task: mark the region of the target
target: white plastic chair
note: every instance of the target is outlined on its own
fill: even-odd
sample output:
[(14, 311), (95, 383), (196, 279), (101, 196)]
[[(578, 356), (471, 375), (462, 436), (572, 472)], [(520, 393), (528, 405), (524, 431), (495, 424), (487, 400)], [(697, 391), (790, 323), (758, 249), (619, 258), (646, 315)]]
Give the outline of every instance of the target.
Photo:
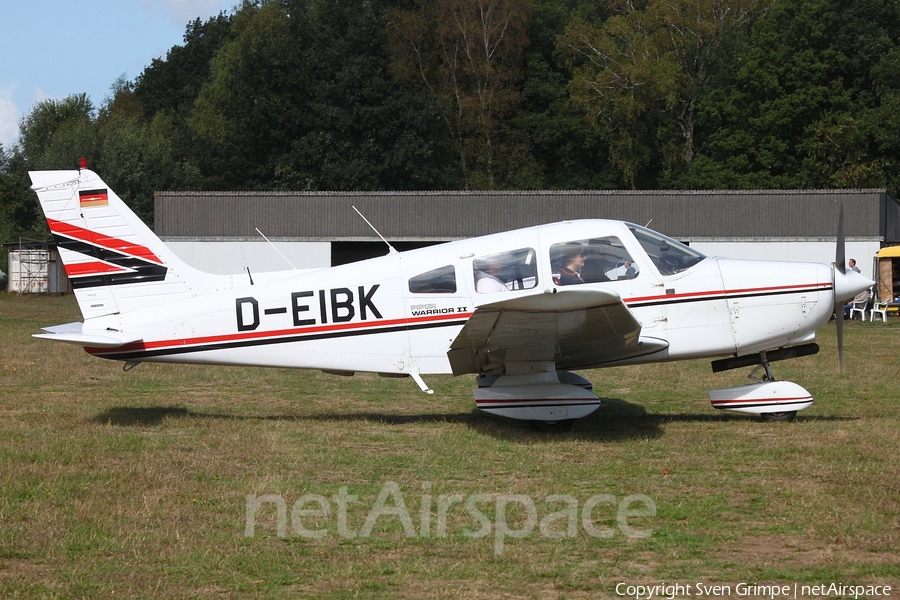
[(870, 321), (874, 321), (876, 313), (881, 315), (882, 318), (885, 323), (887, 322), (887, 309), (889, 304), (891, 303), (891, 298), (886, 300), (875, 304), (871, 310), (870, 308)]
[(850, 319), (854, 319), (854, 313), (857, 312), (860, 314), (860, 320), (865, 320), (865, 308), (869, 300), (863, 300), (861, 301), (854, 301), (852, 304), (849, 315)]

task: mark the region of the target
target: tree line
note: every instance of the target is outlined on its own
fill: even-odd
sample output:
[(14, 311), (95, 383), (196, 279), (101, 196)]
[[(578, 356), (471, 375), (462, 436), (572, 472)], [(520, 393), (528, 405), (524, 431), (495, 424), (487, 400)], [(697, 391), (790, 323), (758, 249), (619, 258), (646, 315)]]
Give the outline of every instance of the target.
[(110, 96), (97, 108), (84, 93), (38, 103), (21, 121), (18, 144), (0, 151), (0, 241), (47, 236), (34, 196), (28, 188), (27, 170), (74, 168), (81, 155), (151, 225), (154, 190), (644, 189), (886, 188), (895, 196), (900, 186), (900, 6), (896, 0), (354, 0), (246, 0), (232, 12), (187, 24), (183, 41), (133, 79), (112, 81)]

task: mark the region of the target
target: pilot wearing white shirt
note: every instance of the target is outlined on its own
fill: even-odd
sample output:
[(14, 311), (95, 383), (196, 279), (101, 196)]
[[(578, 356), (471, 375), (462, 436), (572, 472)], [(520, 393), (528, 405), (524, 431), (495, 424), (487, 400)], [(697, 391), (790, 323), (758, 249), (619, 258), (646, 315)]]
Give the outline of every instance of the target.
[(484, 293), (505, 292), (510, 290), (498, 276), (503, 265), (493, 262), (486, 265), (484, 270), (478, 270), (475, 272), (476, 284), (476, 291), (479, 293)]

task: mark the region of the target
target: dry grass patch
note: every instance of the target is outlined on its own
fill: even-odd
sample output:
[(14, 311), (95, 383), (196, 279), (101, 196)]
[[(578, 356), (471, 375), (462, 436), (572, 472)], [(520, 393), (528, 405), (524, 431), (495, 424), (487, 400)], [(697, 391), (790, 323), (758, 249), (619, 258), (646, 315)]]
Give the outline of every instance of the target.
[[(833, 325), (822, 330), (820, 355), (775, 364), (776, 377), (798, 381), (813, 392), (817, 403), (793, 423), (762, 423), (752, 418), (713, 411), (706, 398), (707, 389), (743, 383), (747, 371), (713, 374), (705, 361), (588, 372), (605, 405), (564, 435), (537, 434), (524, 424), (475, 412), (468, 378), (431, 377), (435, 396), (422, 395), (411, 381), (364, 375), (344, 379), (315, 372), (145, 364), (126, 374), (119, 365), (91, 358), (76, 348), (32, 339), (39, 326), (79, 320), (72, 298), (0, 298), (0, 597), (386, 597), (577, 598), (613, 596), (616, 583), (782, 581), (900, 582), (900, 478), (895, 457), (900, 443), (895, 373), (900, 372), (900, 322), (847, 324), (844, 376), (838, 375)], [(597, 503), (594, 526), (612, 528), (612, 538), (592, 537), (578, 520), (575, 537), (552, 538), (535, 529), (523, 539), (505, 539), (502, 555), (495, 552), (494, 534), (472, 539), (480, 523), (457, 502), (446, 515), (446, 535), (437, 536), (438, 498), (486, 494), (480, 510), (493, 523), (497, 495), (516, 494), (532, 498), (540, 520), (562, 506), (545, 501), (550, 495), (570, 495), (581, 506), (594, 495), (646, 495), (656, 504), (656, 516), (634, 518), (635, 527), (653, 529), (649, 538), (628, 538), (616, 529), (616, 503)], [(259, 511), (254, 535), (246, 538), (247, 496), (252, 494), (281, 496), (288, 510), (305, 494), (328, 498), (330, 515), (302, 517), (302, 525), (326, 532), (322, 538), (301, 537), (288, 522), (288, 536), (277, 537), (277, 508), (271, 503)], [(335, 500), (342, 488), (359, 499), (346, 508), (346, 525), (358, 533), (387, 482), (395, 482), (417, 533), (409, 538), (398, 516), (380, 516), (368, 537), (343, 537), (339, 531)], [(523, 525), (526, 515), (522, 506), (509, 506), (510, 527)], [(428, 502), (429, 536), (421, 536), (422, 504)]]

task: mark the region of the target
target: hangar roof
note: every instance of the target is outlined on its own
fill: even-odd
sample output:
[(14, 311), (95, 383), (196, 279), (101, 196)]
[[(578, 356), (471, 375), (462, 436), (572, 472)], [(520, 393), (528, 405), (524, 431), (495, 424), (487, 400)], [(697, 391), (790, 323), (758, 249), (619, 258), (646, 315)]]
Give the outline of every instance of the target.
[(356, 206), (388, 240), (452, 240), (556, 221), (586, 218), (620, 219), (648, 226), (678, 239), (834, 239), (840, 206), (844, 204), (846, 237), (900, 241), (900, 204), (883, 189), (844, 189), (836, 190), (672, 191), (435, 191), (413, 192), (156, 192), (155, 197), (155, 230), (162, 238), (257, 238), (256, 227), (271, 239), (371, 241), (378, 237), (351, 208)]

